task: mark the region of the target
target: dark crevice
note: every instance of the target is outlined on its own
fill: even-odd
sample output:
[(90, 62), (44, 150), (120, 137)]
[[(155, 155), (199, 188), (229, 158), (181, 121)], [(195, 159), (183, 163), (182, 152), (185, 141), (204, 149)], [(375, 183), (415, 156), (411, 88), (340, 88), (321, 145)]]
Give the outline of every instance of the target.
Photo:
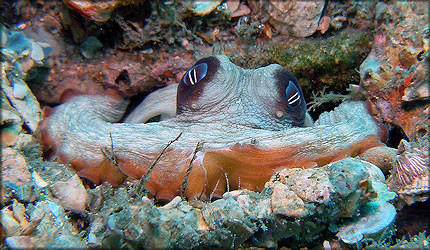
[(398, 126), (394, 124), (389, 124), (389, 130), (388, 139), (386, 143), (386, 144), (388, 147), (397, 148), (399, 144), (402, 139), (407, 139), (407, 137), (403, 130)]

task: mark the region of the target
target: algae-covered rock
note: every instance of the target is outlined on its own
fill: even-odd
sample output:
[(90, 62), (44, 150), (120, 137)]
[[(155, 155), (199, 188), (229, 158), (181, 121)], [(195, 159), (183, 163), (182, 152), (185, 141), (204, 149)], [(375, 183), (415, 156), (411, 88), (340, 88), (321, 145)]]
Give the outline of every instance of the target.
[(267, 65), (273, 63), (277, 63), (289, 70), (297, 77), (306, 96), (311, 96), (312, 91), (321, 90), (324, 86), (328, 86), (332, 89), (337, 90), (345, 89), (348, 85), (359, 81), (359, 75), (356, 70), (369, 52), (371, 48), (371, 34), (362, 31), (347, 29), (325, 39), (317, 38), (310, 38), (299, 40), (291, 40), (273, 43), (263, 46), (251, 46), (243, 47), (239, 52), (236, 48), (232, 48), (232, 54), (227, 47), (225, 52), (233, 63), (245, 68), (255, 68)]
[(384, 177), (381, 171), (374, 165), (366, 162), (362, 162), (364, 166), (372, 176), (370, 176), (373, 181), (372, 186), (373, 190), (378, 194), (376, 199), (370, 202), (363, 204), (360, 208), (360, 212), (358, 216), (354, 216), (354, 221), (351, 223), (347, 223), (339, 228), (337, 235), (342, 241), (348, 244), (356, 243), (365, 238), (373, 238), (377, 239), (384, 233), (387, 228), (391, 226), (394, 221), (396, 214), (396, 209), (389, 201), (393, 200), (396, 196), (396, 194), (387, 190), (387, 186), (384, 182)]
[[(352, 243), (364, 237), (380, 237), (380, 233), (391, 223), (393, 216), (392, 206), (387, 202), (394, 198), (394, 193), (387, 191), (384, 177), (380, 169), (373, 165), (357, 159), (348, 158), (319, 168), (307, 169), (298, 168), (284, 169), (273, 176), (261, 193), (252, 192), (247, 190), (235, 190), (224, 194), (222, 198), (213, 202), (187, 201), (177, 197), (162, 207), (142, 194), (138, 195), (129, 187), (113, 188), (109, 185), (103, 184), (93, 189), (87, 189), (89, 198), (85, 210), (81, 207), (77, 210), (88, 223), (84, 233), (80, 233), (68, 211), (74, 209), (62, 207), (62, 202), (54, 198), (50, 191), (60, 181), (65, 181), (73, 175), (69, 169), (57, 165), (38, 162), (39, 155), (27, 146), (23, 151), (30, 165), (31, 179), (24, 185), (8, 184), (15, 198), (28, 204), (24, 211), (30, 222), (36, 225), (30, 236), (20, 236), (16, 234), (17, 223), (12, 220), (7, 225), (12, 235), (6, 239), (7, 246), (45, 247), (54, 244), (58, 247), (70, 246), (74, 247), (141, 248), (179, 248), (214, 247), (233, 248), (255, 246), (259, 247), (276, 248), (280, 239), (294, 240), (291, 246), (302, 247), (334, 233), (339, 229), (338, 237), (347, 243)], [(24, 193), (20, 189), (29, 187), (34, 200), (22, 199)], [(367, 225), (370, 220), (373, 224)]]
[[(338, 234), (347, 243), (359, 238), (358, 234), (369, 236), (390, 225), (392, 216), (392, 206), (387, 201), (394, 198), (393, 193), (386, 191), (383, 174), (378, 167), (356, 159), (348, 158), (320, 168), (310, 169), (285, 169), (274, 175), (260, 194), (246, 190), (236, 190), (224, 194), (222, 199), (209, 203), (198, 201), (183, 201), (178, 197), (162, 207), (155, 205), (154, 201), (145, 197), (141, 198), (123, 188), (115, 190), (106, 185), (99, 186), (90, 193), (93, 201), (101, 198), (104, 202), (95, 207), (89, 206), (94, 218), (89, 226), (88, 242), (95, 247), (131, 247), (168, 248), (219, 247), (232, 248), (252, 246), (267, 247), (276, 247), (279, 240), (292, 237), (300, 239), (296, 246), (302, 246), (322, 236), (322, 232), (330, 225), (330, 229), (335, 231), (345, 223), (357, 223), (357, 227), (363, 225), (366, 231)], [(385, 220), (380, 220), (373, 228), (364, 224), (365, 219), (377, 219), (382, 215), (386, 216)]]

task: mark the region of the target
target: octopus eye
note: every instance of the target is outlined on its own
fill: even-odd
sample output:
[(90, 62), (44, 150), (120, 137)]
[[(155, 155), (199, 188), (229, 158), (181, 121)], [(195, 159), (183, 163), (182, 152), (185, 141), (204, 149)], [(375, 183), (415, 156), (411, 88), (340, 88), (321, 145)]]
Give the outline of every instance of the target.
[(276, 118), (281, 119), (286, 123), (295, 126), (303, 126), (305, 121), (306, 113), (306, 104), (303, 93), (301, 89), (297, 79), (292, 73), (285, 69), (281, 68), (275, 72), (274, 79), (275, 77), (276, 82), (278, 98), (276, 107), (277, 111), (282, 111), (280, 112), (273, 112), (273, 114)]
[(290, 80), (287, 88), (286, 89), (286, 93), (287, 101), (289, 106), (294, 107), (298, 106), (302, 101), (301, 95), (300, 92), (296, 86), (293, 81)]
[(220, 65), (220, 61), (215, 57), (209, 57), (201, 59), (192, 67), (186, 72), (179, 83), (177, 93), (177, 114), (181, 114), (185, 110), (189, 111), (192, 110), (198, 110), (198, 107), (201, 107), (201, 103), (199, 103), (199, 97), (205, 92), (204, 90), (206, 85), (211, 82), (214, 76), (218, 71)]
[(194, 66), (184, 74), (182, 81), (188, 86), (192, 86), (198, 83), (199, 82), (206, 76), (208, 67), (206, 63), (201, 63)]

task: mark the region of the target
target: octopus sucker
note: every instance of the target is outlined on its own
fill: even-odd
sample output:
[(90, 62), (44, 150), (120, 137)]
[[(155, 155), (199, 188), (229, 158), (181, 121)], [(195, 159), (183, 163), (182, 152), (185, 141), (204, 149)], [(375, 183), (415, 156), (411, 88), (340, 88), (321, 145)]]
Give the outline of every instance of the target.
[(118, 185), (127, 177), (137, 180), (148, 173), (148, 178), (145, 185), (150, 194), (159, 200), (170, 200), (183, 192), (188, 199), (219, 197), (226, 191), (241, 188), (260, 191), (275, 172), (285, 168), (300, 167), (307, 168), (324, 165), (348, 156), (356, 156), (371, 148), (383, 145), (378, 136), (380, 128), (368, 112), (363, 102), (356, 101), (344, 102), (332, 111), (323, 113), (314, 125), (310, 124), (302, 91), (295, 76), (279, 65), (275, 64), (256, 69), (244, 69), (233, 64), (224, 56), (216, 56), (199, 60), (184, 76), (178, 86), (175, 116), (166, 120), (150, 123), (120, 123), (129, 102), (116, 95), (88, 96), (76, 96), (55, 108), (54, 112), (40, 123), (39, 132), (42, 145), (63, 163), (68, 163), (82, 176), (98, 184), (105, 181)]

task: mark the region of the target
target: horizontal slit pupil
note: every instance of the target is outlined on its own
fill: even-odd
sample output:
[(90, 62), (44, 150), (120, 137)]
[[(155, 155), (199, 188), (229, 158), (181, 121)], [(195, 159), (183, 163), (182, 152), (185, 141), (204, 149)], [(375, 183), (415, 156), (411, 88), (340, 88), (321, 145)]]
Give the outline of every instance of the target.
[(202, 63), (193, 67), (185, 74), (183, 79), (186, 84), (189, 85), (195, 85), (205, 77), (207, 72), (207, 65), (206, 63)]
[(193, 69), (194, 82), (197, 83), (198, 82), (196, 74), (196, 69)]
[(192, 86), (193, 84), (194, 86), (193, 78), (192, 80), (191, 72), (188, 72), (188, 78)]
[(297, 101), (298, 99), (299, 101), (300, 96), (299, 98), (298, 93), (297, 91), (294, 95), (289, 98), (289, 101), (288, 99), (289, 104), (291, 104)]
[(299, 93), (296, 92), (293, 96), (290, 97), (290, 99), (288, 99), (288, 103), (289, 101), (290, 103), (295, 101), (296, 100), (291, 101), (291, 99), (295, 98), (298, 99), (296, 97)]

